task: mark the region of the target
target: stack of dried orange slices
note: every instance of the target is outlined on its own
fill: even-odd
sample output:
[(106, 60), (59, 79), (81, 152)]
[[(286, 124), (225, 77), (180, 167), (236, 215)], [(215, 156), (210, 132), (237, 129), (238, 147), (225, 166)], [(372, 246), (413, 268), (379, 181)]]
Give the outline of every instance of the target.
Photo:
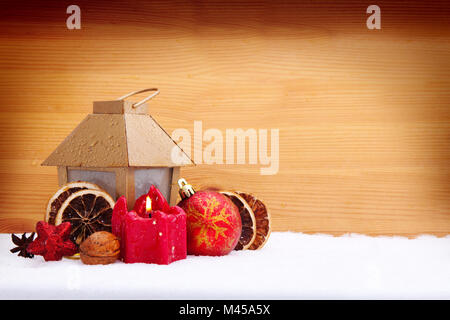
[(247, 193), (241, 192), (219, 191), (229, 198), (238, 208), (241, 216), (242, 226), (242, 232), (238, 244), (236, 245), (235, 250), (247, 250), (245, 249), (254, 250), (261, 249), (267, 241), (271, 232), (271, 217), (264, 203), (253, 195)]
[(68, 183), (62, 186), (52, 197), (48, 203), (45, 217), (45, 221), (53, 225), (58, 225), (64, 222), (70, 222), (72, 226), (71, 239), (75, 244), (79, 245), (91, 234), (98, 231), (107, 231), (111, 232), (111, 218), (115, 202), (112, 197), (97, 185), (89, 182), (78, 181)]

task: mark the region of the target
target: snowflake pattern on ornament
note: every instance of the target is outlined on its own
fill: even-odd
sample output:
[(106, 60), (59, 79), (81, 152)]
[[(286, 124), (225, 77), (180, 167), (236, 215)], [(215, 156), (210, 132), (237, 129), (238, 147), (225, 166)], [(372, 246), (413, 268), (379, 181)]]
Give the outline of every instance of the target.
[(214, 241), (223, 241), (229, 246), (234, 240), (234, 238), (229, 236), (230, 231), (236, 227), (232, 222), (226, 208), (222, 203), (222, 208), (219, 208), (221, 204), (213, 192), (200, 202), (203, 210), (198, 210), (197, 206), (192, 203), (188, 205), (190, 216), (188, 227), (197, 234), (196, 241), (197, 246), (204, 244), (209, 247), (214, 245)]

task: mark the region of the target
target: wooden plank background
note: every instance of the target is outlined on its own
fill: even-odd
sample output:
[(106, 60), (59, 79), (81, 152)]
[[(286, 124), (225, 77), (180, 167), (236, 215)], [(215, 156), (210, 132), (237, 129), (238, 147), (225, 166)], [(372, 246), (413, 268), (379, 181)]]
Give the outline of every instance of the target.
[(286, 230), (338, 234), (354, 232), (376, 235), (413, 235), (429, 233), (441, 236), (450, 233), (450, 121), (450, 11), (446, 1), (376, 1), (382, 12), (382, 30), (367, 30), (365, 9), (373, 2), (361, 1), (233, 2), (76, 1), (82, 12), (82, 30), (68, 30), (65, 24), (68, 1), (1, 1), (0, 18), (0, 232), (32, 231), (36, 221), (42, 218), (47, 200), (57, 187), (56, 168), (39, 166), (41, 162), (92, 109), (92, 101), (113, 99), (132, 90), (156, 86), (162, 92), (150, 105), (151, 113), (168, 132), (180, 127), (193, 131), (193, 120), (203, 120), (203, 130), (210, 128), (280, 128), (280, 170), (276, 176), (260, 176), (258, 166), (246, 165), (218, 166), (201, 165), (181, 171), (182, 175), (199, 189), (208, 186), (249, 191), (263, 198), (272, 212), (274, 231)]

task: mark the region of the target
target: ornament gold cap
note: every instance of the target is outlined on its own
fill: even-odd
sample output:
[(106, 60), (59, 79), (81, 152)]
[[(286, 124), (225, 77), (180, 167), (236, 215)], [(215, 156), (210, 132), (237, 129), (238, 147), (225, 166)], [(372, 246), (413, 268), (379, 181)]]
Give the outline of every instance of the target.
[(179, 193), (182, 199), (186, 199), (195, 194), (195, 190), (193, 189), (192, 185), (188, 184), (186, 180), (184, 178), (180, 178), (178, 181), (179, 189), (180, 187)]

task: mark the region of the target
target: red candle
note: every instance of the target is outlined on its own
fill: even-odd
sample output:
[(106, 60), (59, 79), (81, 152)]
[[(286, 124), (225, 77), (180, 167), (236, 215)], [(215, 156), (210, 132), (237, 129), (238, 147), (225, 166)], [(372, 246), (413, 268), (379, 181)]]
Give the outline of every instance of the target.
[(152, 186), (148, 193), (138, 198), (132, 211), (128, 212), (126, 208), (126, 201), (125, 197), (120, 197), (114, 208), (112, 220), (112, 230), (115, 235), (121, 238), (121, 254), (122, 258), (125, 263), (145, 263), (168, 264), (172, 262), (186, 258), (186, 214), (182, 209), (176, 206), (170, 207), (165, 199), (156, 187)]

